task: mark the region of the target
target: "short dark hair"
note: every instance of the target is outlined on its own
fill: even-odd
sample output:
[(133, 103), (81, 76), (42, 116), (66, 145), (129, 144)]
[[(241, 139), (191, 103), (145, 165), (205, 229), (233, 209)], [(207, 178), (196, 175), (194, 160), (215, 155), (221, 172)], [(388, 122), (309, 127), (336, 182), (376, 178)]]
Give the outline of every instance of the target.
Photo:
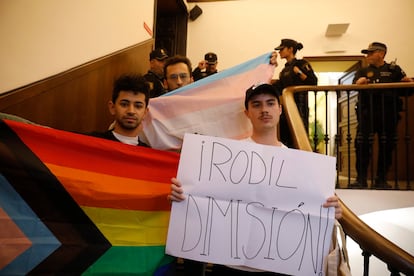
[(150, 87), (148, 83), (145, 78), (141, 75), (137, 74), (126, 74), (121, 76), (115, 80), (113, 87), (112, 98), (112, 102), (115, 103), (121, 91), (132, 91), (135, 95), (141, 93), (145, 95), (145, 100), (146, 106), (148, 106), (150, 95)]
[(192, 71), (192, 67), (191, 62), (187, 57), (179, 55), (175, 55), (166, 59), (164, 67), (164, 77), (167, 78), (167, 67), (171, 65), (174, 65), (179, 63), (183, 63), (187, 65), (189, 74), (190, 74), (191, 77)]

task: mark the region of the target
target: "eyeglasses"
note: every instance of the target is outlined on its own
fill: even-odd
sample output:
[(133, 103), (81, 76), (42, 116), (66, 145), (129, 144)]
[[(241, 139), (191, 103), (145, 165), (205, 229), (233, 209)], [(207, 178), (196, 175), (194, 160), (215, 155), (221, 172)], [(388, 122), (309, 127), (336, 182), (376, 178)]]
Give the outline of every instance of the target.
[(181, 73), (179, 74), (170, 74), (172, 75), (168, 76), (168, 79), (174, 80), (178, 80), (179, 77), (180, 79), (184, 80), (189, 78), (189, 75), (186, 73)]

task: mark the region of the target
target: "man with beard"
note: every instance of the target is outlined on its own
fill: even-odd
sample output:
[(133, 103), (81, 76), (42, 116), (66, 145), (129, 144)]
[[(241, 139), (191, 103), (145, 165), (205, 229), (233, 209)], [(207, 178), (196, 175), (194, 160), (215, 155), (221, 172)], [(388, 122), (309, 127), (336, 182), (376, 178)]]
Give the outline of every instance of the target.
[(114, 117), (114, 122), (111, 126), (111, 129), (105, 132), (93, 132), (89, 135), (110, 140), (117, 141), (127, 144), (148, 147), (148, 145), (141, 141), (138, 135), (142, 127), (142, 122), (148, 111), (148, 106), (150, 94), (150, 88), (144, 77), (137, 75), (123, 75), (114, 82), (112, 97), (108, 104), (109, 111)]
[(193, 82), (193, 78), (191, 72), (192, 68), (191, 61), (187, 57), (179, 55), (175, 55), (166, 59), (164, 67), (164, 86), (169, 92), (187, 85)]

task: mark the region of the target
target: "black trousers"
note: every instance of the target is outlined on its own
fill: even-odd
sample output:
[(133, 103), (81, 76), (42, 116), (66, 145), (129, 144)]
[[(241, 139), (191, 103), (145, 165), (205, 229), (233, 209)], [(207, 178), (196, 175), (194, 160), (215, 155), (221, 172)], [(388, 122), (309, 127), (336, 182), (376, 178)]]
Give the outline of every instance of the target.
[(281, 274), (272, 272), (251, 272), (235, 269), (222, 265), (216, 265), (216, 264), (213, 266), (212, 275), (222, 276), (221, 275), (231, 276), (236, 275), (244, 275), (248, 276), (249, 275), (268, 276), (285, 276), (285, 274)]
[(357, 115), (358, 120), (357, 133), (355, 141), (356, 159), (356, 168), (359, 181), (365, 183), (367, 178), (367, 172), (369, 164), (372, 160), (375, 135), (378, 139), (378, 157), (376, 165), (376, 179), (380, 182), (385, 183), (387, 173), (392, 165), (392, 155), (397, 143), (397, 134), (396, 132), (399, 119), (399, 115), (395, 105), (391, 102), (385, 102), (383, 108), (379, 105), (372, 108), (364, 107), (358, 108)]
[(177, 265), (176, 274), (178, 276), (204, 276), (205, 274), (205, 270), (206, 264), (202, 262), (197, 261), (188, 259), (180, 259), (184, 262), (180, 265)]

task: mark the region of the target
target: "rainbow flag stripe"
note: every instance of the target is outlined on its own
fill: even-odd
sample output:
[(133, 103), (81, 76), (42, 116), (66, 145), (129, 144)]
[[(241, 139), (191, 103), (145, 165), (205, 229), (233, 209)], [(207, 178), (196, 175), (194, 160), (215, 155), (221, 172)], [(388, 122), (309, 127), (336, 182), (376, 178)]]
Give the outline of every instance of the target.
[(170, 178), (176, 175), (179, 157), (177, 153), (131, 146), (120, 143), (44, 127), (11, 121), (3, 120), (0, 124), (0, 225), (0, 274), (110, 274), (163, 275), (172, 267), (174, 258), (165, 254), (165, 245), (170, 209), (170, 205), (166, 198), (169, 191)]

